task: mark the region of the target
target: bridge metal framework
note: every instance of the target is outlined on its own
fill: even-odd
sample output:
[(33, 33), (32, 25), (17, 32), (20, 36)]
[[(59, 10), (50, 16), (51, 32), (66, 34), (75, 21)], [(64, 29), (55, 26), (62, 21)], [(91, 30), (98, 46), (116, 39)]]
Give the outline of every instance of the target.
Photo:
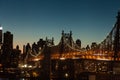
[[(50, 43), (49, 41), (49, 45), (46, 45), (51, 48), (51, 59), (59, 59), (60, 57), (71, 58), (80, 57), (78, 58), (93, 59), (103, 59), (116, 60), (120, 60), (120, 12), (118, 12), (117, 20), (114, 26), (110, 32), (104, 40), (98, 44), (93, 48), (86, 50), (87, 49), (83, 50), (74, 42), (74, 41), (72, 37), (72, 31), (69, 32), (71, 33), (64, 33), (64, 31), (62, 31), (62, 36), (60, 41), (58, 45), (50, 45)], [(33, 57), (40, 56), (41, 53), (44, 53), (43, 50), (41, 51), (39, 51), (39, 53), (34, 52), (36, 51), (32, 52), (29, 51), (28, 54), (32, 55)]]
[[(50, 44), (48, 45), (46, 44), (43, 49), (39, 50), (38, 54), (34, 49), (33, 51), (30, 49), (29, 49), (25, 58), (25, 62), (27, 63), (31, 61), (40, 61), (38, 62), (44, 61), (40, 64), (44, 67), (47, 66), (47, 69), (43, 68), (44, 69), (50, 73), (47, 73), (47, 75), (53, 78), (55, 77), (62, 78), (60, 77), (69, 78), (67, 77), (71, 78), (69, 79), (76, 78), (82, 73), (89, 73), (96, 74), (100, 73), (111, 74), (120, 74), (120, 71), (118, 67), (120, 67), (120, 62), (119, 64), (120, 58), (120, 12), (118, 12), (117, 19), (117, 20), (114, 26), (110, 32), (104, 40), (92, 48), (88, 49), (84, 49), (84, 50), (79, 47), (74, 41), (72, 37), (72, 31), (69, 32), (71, 33), (64, 33), (64, 31), (62, 31), (62, 34), (61, 39), (58, 45), (54, 45), (49, 42), (51, 40), (47, 41)], [(85, 79), (83, 80), (87, 80), (89, 79)], [(56, 74), (58, 75), (55, 75)], [(72, 75), (73, 74), (75, 75)]]

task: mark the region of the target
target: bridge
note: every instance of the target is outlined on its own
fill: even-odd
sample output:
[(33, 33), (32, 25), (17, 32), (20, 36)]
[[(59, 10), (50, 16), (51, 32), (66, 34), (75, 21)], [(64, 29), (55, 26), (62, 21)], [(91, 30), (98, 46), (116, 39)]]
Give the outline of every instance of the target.
[[(119, 13), (118, 11), (117, 20), (114, 26), (110, 32), (103, 41), (98, 44), (94, 43), (93, 42), (91, 47), (87, 46), (87, 47), (83, 49), (79, 45), (75, 43), (72, 37), (72, 31), (69, 32), (71, 33), (64, 33), (64, 31), (62, 31), (61, 37), (60, 41), (58, 45), (54, 45), (53, 43), (53, 39), (51, 40), (46, 38), (46, 40), (43, 46), (41, 47), (33, 48), (29, 48), (24, 59), (24, 64), (28, 64), (30, 65), (34, 63), (35, 64), (34, 67), (38, 67), (44, 70), (44, 72), (41, 71), (42, 74), (40, 74), (48, 79), (56, 79), (54, 80), (62, 79), (79, 80), (102, 80), (104, 79), (100, 76), (106, 75), (104, 77), (105, 80), (118, 80), (120, 79), (119, 74), (120, 76), (120, 62), (119, 64), (120, 58), (120, 12)], [(116, 77), (116, 79), (114, 79), (112, 78)], [(26, 67), (25, 65), (24, 67)]]

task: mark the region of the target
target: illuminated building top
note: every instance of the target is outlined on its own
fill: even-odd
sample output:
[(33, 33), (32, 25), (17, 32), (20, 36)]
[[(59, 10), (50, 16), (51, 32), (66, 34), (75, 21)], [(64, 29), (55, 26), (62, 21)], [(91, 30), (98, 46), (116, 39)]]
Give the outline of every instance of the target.
[(2, 26), (0, 24), (0, 30), (3, 30)]

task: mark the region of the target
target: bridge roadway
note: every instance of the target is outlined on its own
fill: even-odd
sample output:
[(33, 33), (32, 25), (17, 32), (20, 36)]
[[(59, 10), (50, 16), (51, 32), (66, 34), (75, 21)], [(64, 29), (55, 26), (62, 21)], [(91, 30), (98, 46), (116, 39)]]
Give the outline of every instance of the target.
[[(99, 54), (87, 54), (89, 53), (82, 55), (84, 54), (77, 52), (79, 53), (74, 53), (70, 54), (72, 53), (60, 54), (56, 54), (52, 55), (48, 54), (50, 52), (46, 52), (44, 56), (34, 57), (36, 58), (30, 60), (33, 60), (34, 64), (37, 64), (34, 62), (36, 62), (41, 66), (40, 73), (44, 74), (41, 76), (45, 76), (46, 78), (46, 79), (50, 77), (50, 79), (55, 80), (60, 80), (58, 79), (63, 80), (120, 80), (120, 64), (119, 60), (114, 61), (114, 60), (111, 55)], [(33, 63), (32, 64), (33, 66)], [(43, 71), (45, 72), (42, 72)]]
[[(105, 53), (99, 54), (100, 53), (96, 54), (97, 53), (89, 54), (87, 53), (86, 55), (84, 51), (84, 53), (78, 52), (73, 52), (75, 53), (71, 53), (59, 54), (54, 54), (50, 55), (50, 59), (54, 59), (52, 60), (57, 59), (65, 58), (68, 59), (84, 59), (97, 60), (110, 61), (114, 61), (114, 59), (113, 55), (107, 55), (110, 53), (104, 54)], [(34, 61), (43, 60), (44, 58), (44, 56), (43, 55), (39, 55), (41, 56), (33, 57), (29, 58), (28, 61)], [(120, 60), (119, 56), (117, 59), (116, 57), (116, 61), (120, 61)]]

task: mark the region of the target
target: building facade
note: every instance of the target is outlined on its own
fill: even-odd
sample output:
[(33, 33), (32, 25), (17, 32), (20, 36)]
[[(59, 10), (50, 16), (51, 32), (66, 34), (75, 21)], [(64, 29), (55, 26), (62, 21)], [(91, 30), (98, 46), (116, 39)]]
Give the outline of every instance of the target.
[(1, 56), (2, 60), (1, 60), (4, 67), (9, 67), (11, 62), (10, 63), (10, 59), (13, 49), (13, 34), (10, 33), (12, 32), (6, 31), (8, 32), (4, 33), (3, 43), (2, 50), (3, 50)]

